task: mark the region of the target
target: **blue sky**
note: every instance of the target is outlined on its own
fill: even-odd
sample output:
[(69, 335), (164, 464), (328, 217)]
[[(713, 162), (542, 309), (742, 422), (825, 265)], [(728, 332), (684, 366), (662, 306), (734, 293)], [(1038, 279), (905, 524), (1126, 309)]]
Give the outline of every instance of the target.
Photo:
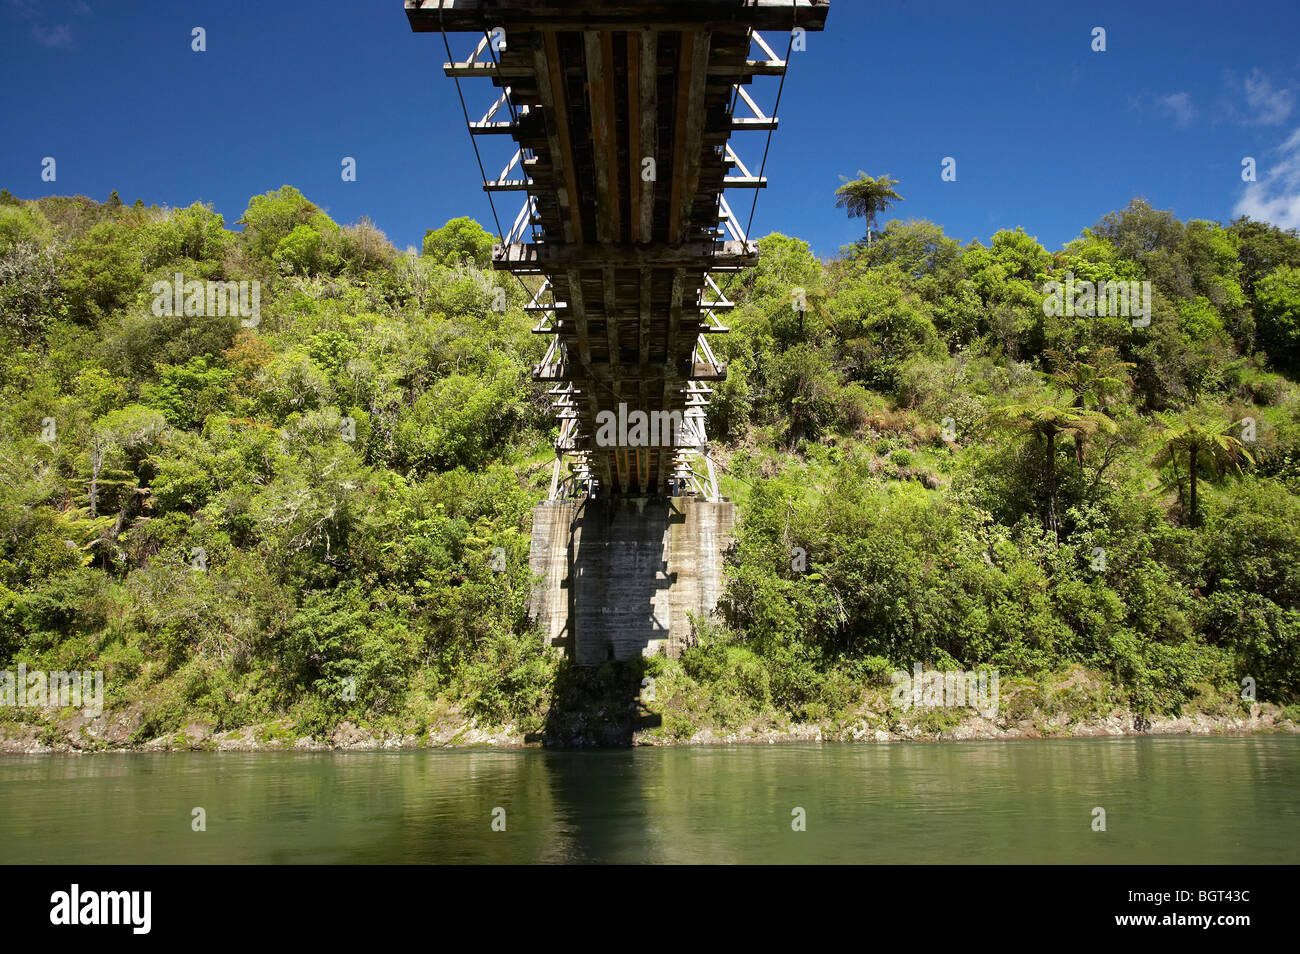
[[(808, 51), (794, 54), (766, 172), (771, 186), (760, 196), (753, 235), (775, 230), (805, 238), (824, 256), (863, 234), (832, 202), (840, 175), (887, 173), (900, 181), (897, 217), (929, 218), (963, 241), (1020, 225), (1053, 250), (1137, 194), (1183, 218), (1230, 219), (1243, 211), (1287, 227), (1300, 225), (1300, 10), (1295, 1), (1246, 3), (948, 2), (833, 0), (826, 33), (808, 35)], [(425, 229), (467, 213), (494, 230), (453, 81), (441, 75), (444, 53), (439, 35), (410, 33), (400, 0), (217, 2), (0, 0), (0, 184), (21, 197), (77, 193), (177, 206), (207, 200), (232, 224), (252, 196), (290, 182), (344, 224), (368, 215), (400, 247), (419, 244)], [(736, 139), (740, 155), (756, 172), (763, 134), (746, 133)], [(465, 82), (471, 112), (490, 102), (490, 83)], [(340, 180), (342, 157), (357, 159), (357, 182)], [(507, 196), (497, 207), (507, 229), (519, 202)], [(1242, 183), (1242, 159), (1255, 157), (1258, 182)], [(956, 159), (956, 182), (940, 181), (942, 158)], [(191, 51), (191, 29), (205, 28), (207, 52)], [(56, 159), (57, 181), (39, 178), (46, 155)], [(1106, 29), (1106, 53), (1092, 51), (1092, 29)], [(484, 157), (495, 173), (505, 161), (499, 146)], [(464, 55), (473, 39), (453, 35), (453, 53)], [(757, 90), (760, 103), (770, 106), (775, 80)], [(748, 215), (749, 194), (735, 194), (732, 206)], [(783, 54), (787, 38), (768, 35)]]

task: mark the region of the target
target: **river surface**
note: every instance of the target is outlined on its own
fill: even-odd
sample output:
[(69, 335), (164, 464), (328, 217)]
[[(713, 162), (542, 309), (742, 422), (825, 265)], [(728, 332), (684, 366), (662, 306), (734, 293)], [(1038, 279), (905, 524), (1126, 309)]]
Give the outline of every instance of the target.
[[(7, 863), (527, 863), (539, 862), (680, 863), (1300, 863), (1300, 736), (1221, 738), (1158, 738), (920, 744), (800, 745), (657, 748), (591, 751), (495, 750), (287, 753), (110, 754), (0, 757), (0, 861)], [(195, 831), (197, 807), (204, 809), (206, 831)], [(1094, 830), (1097, 808), (1105, 811), (1105, 831)]]

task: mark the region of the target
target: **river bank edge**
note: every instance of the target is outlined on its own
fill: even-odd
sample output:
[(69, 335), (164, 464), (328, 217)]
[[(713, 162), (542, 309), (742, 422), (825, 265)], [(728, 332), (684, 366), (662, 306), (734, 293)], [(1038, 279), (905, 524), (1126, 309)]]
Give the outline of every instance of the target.
[(1203, 713), (1146, 717), (1127, 710), (1117, 710), (1103, 717), (1075, 721), (1064, 711), (1046, 719), (989, 719), (971, 712), (949, 727), (935, 729), (926, 712), (889, 721), (871, 715), (848, 722), (742, 726), (734, 729), (703, 728), (684, 738), (667, 737), (657, 725), (629, 728), (626, 721), (589, 727), (573, 726), (560, 738), (520, 731), (516, 726), (481, 726), (474, 720), (442, 720), (421, 733), (392, 732), (343, 722), (327, 734), (298, 736), (286, 719), (217, 732), (197, 721), (176, 732), (141, 742), (130, 742), (134, 729), (131, 709), (90, 718), (78, 714), (39, 724), (11, 723), (0, 725), (0, 755), (75, 754), (119, 752), (233, 751), (237, 752), (346, 751), (484, 747), (506, 749), (554, 747), (569, 748), (778, 744), (835, 742), (876, 744), (1198, 735), (1223, 736), (1300, 733), (1300, 726), (1281, 706), (1253, 703), (1248, 714), (1227, 715)]

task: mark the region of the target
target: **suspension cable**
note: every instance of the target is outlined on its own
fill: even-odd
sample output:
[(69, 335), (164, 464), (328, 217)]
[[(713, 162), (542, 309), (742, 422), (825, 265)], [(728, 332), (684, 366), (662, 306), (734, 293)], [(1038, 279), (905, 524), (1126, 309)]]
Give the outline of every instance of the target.
[[(473, 147), (483, 183), (486, 185), (488, 181), (482, 159), (472, 127), (459, 77), (453, 71), (453, 76), (462, 108), (467, 130)], [(439, 25), (446, 52), (448, 62), (454, 65), (455, 61), (450, 48), (444, 23), (444, 5), (447, 0), (439, 0)], [(497, 227), (501, 244), (505, 245), (505, 238), (490, 190), (487, 194), (494, 221)]]
[[(772, 115), (775, 118), (779, 118), (779, 109), (786, 78), (792, 62), (794, 31), (797, 26), (797, 0), (791, 0), (792, 24), (785, 59), (785, 67), (782, 71)], [(758, 176), (761, 181), (764, 174), (774, 131), (773, 127), (769, 128)], [(751, 207), (751, 212), (744, 233), (746, 240), (750, 240), (750, 233), (755, 215), (760, 190), (756, 187)], [(729, 279), (723, 293), (725, 297), (740, 279), (741, 273), (735, 273)]]
[[(502, 88), (506, 106), (510, 114), (512, 123), (519, 132), (519, 115), (516, 111), (511, 95), (512, 89), (504, 83), (504, 78), (501, 73), (501, 62), (491, 41), (487, 22), (483, 26), (485, 39), (487, 37), (487, 48), (492, 60), (496, 74), (503, 84)], [(534, 244), (537, 240), (536, 225), (533, 221), (532, 208), (532, 193), (526, 191), (525, 203), (528, 208), (527, 217)], [(528, 179), (526, 170), (522, 170), (523, 146), (520, 142), (521, 160), (521, 170)]]

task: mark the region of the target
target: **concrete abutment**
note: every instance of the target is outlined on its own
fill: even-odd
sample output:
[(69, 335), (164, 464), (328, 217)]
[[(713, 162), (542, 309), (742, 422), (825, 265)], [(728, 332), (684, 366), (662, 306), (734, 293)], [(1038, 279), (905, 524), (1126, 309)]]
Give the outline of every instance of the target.
[(671, 656), (678, 655), (692, 632), (688, 612), (705, 618), (714, 611), (722, 592), (722, 568), (726, 550), (730, 545), (735, 512), (731, 502), (688, 497), (612, 497), (542, 502), (536, 507), (530, 553), (530, 570), (539, 580), (531, 596), (529, 610), (550, 644), (563, 648), (577, 665), (598, 665), (610, 659), (621, 661), (665, 651)]

